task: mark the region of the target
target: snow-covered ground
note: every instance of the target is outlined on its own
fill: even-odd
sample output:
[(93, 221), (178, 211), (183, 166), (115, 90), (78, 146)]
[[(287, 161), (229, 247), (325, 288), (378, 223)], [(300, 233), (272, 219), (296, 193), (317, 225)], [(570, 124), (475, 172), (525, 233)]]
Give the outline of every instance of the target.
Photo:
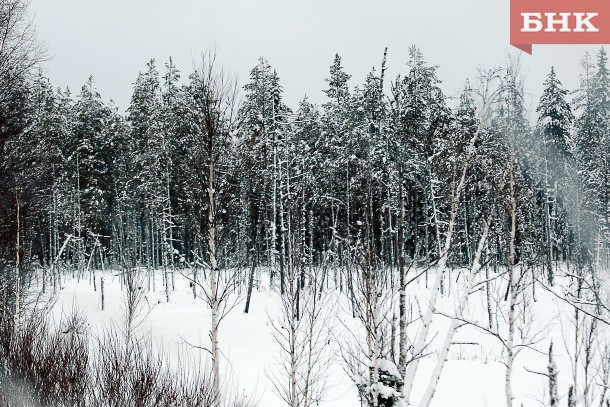
[[(220, 346), (224, 357), (221, 364), (224, 373), (231, 378), (229, 386), (259, 401), (259, 406), (272, 407), (285, 405), (275, 393), (268, 373), (279, 370), (276, 360), (281, 350), (273, 339), (270, 319), (279, 309), (278, 294), (263, 285), (253, 293), (249, 314), (243, 313), (243, 302), (230, 312), (220, 325)], [(525, 305), (533, 323), (518, 322), (520, 327), (530, 326), (529, 332), (516, 330), (517, 343), (533, 338), (536, 343), (529, 347), (520, 347), (513, 373), (513, 386), (516, 406), (542, 406), (548, 398), (548, 379), (542, 375), (526, 371), (546, 373), (548, 361), (547, 353), (550, 341), (554, 341), (554, 351), (559, 372), (559, 394), (564, 405), (571, 378), (571, 364), (565, 346), (572, 347), (572, 329), (569, 320), (573, 313), (569, 306), (553, 295), (538, 288), (536, 292), (536, 301)], [(460, 328), (455, 337), (431, 406), (497, 407), (505, 405), (504, 384), (505, 367), (502, 362), (505, 358), (499, 339), (469, 325)], [(207, 358), (207, 352), (196, 347), (208, 347), (209, 339), (210, 313), (202, 299), (194, 299), (188, 280), (176, 272), (175, 288), (167, 302), (160, 272), (156, 272), (156, 291), (147, 293), (143, 309), (148, 315), (138, 334), (148, 336), (174, 359), (186, 351), (193, 358)], [(120, 324), (123, 313), (123, 292), (116, 272), (95, 272), (98, 283), (97, 292), (87, 279), (66, 278), (62, 285), (54, 311), (57, 316), (76, 307), (84, 312), (93, 331), (114, 323)], [(439, 314), (434, 317), (430, 338), (434, 338), (428, 349), (430, 355), (422, 360), (417, 373), (411, 401), (416, 405), (427, 385), (436, 359), (436, 354), (449, 323), (449, 318), (440, 314), (452, 315), (460, 290), (458, 273), (453, 273), (453, 285), (450, 296), (441, 296), (437, 307)], [(344, 368), (337, 349), (336, 357), (329, 367), (329, 391), (320, 405), (330, 407), (359, 406), (356, 388)], [(487, 303), (484, 289), (471, 294), (464, 317), (483, 325), (487, 323)], [(331, 324), (336, 331), (358, 323), (338, 304), (331, 314), (344, 322)], [(428, 293), (423, 278), (410, 288), (408, 296), (425, 304)], [(105, 281), (105, 310), (101, 310), (99, 283), (101, 275)], [(501, 332), (507, 333), (501, 312), (498, 316)], [(498, 283), (496, 292), (500, 293), (505, 285)]]

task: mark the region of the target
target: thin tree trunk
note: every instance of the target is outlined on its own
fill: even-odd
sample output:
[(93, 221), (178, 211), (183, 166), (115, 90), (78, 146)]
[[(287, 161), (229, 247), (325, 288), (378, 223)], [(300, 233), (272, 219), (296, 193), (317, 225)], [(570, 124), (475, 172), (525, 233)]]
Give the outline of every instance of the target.
[[(545, 180), (545, 203), (544, 207), (545, 211), (545, 223), (547, 246), (546, 254), (547, 260), (547, 276), (549, 285), (554, 286), (554, 275), (552, 261), (553, 260), (551, 226), (551, 210), (549, 202), (548, 185), (548, 180)], [(548, 177), (548, 169), (545, 168), (545, 177)], [(545, 161), (545, 167), (547, 165)]]
[(248, 285), (246, 301), (244, 312), (244, 313), (248, 313), (249, 311), (253, 286), (254, 277), (256, 268), (256, 252), (255, 254), (253, 249), (252, 252), (252, 264), (249, 275), (248, 281)]
[(507, 354), (506, 359), (505, 388), (505, 392), (507, 407), (513, 407), (512, 376), (512, 371), (514, 359), (514, 335), (516, 315), (517, 291), (517, 284), (515, 276), (515, 250), (517, 201), (514, 184), (514, 158), (511, 158), (509, 165), (509, 176), (511, 199), (511, 226), (509, 246), (509, 281), (510, 299), (508, 319), (509, 330), (506, 344)]
[(273, 136), (273, 165), (272, 188), (272, 212), (271, 231), (270, 254), (270, 258), (271, 262), (270, 266), (271, 270), (270, 275), (271, 280), (270, 288), (273, 288), (273, 275), (275, 271), (275, 267), (277, 252), (276, 248), (277, 240), (277, 153), (276, 136), (274, 131)]
[(403, 166), (401, 162), (399, 170), (400, 217), (398, 227), (398, 245), (399, 277), (399, 350), (399, 361), (398, 365), (400, 374), (404, 377), (406, 369), (407, 347), (407, 334), (406, 330), (407, 326), (406, 303), (406, 289), (405, 260), (405, 249), (404, 245), (405, 235), (404, 231), (405, 213), (405, 204), (403, 182)]
[(104, 279), (102, 276), (100, 279), (100, 286), (101, 304), (101, 309), (103, 310), (105, 309), (105, 305), (104, 286)]
[(368, 193), (368, 212), (366, 222), (366, 247), (365, 251), (366, 263), (365, 299), (366, 321), (368, 357), (369, 357), (369, 381), (371, 388), (370, 392), (372, 401), (372, 407), (377, 407), (379, 400), (379, 389), (378, 385), (379, 379), (379, 364), (380, 355), (377, 316), (377, 288), (373, 255), (373, 237), (372, 224), (373, 210), (371, 184), (369, 180)]
[(415, 341), (413, 349), (413, 355), (414, 359), (408, 366), (405, 376), (405, 382), (403, 388), (403, 395), (408, 405), (411, 391), (421, 355), (424, 351), (429, 331), (435, 311), (436, 303), (441, 283), (446, 266), (448, 257), (461, 196), (465, 183), (469, 164), (475, 151), (474, 146), (482, 130), (482, 123), (479, 123), (477, 130), (470, 141), (462, 170), (460, 179), (452, 194), (450, 219), (444, 244), (444, 247), (438, 262), (435, 283), (430, 296), (428, 307), (422, 321), (422, 327)]
[(215, 180), (214, 163), (212, 141), (210, 141), (209, 154), (208, 197), (209, 201), (208, 216), (208, 238), (210, 269), (210, 290), (211, 322), (211, 342), (212, 354), (213, 396), (214, 398), (213, 407), (220, 407), (220, 376), (219, 359), (218, 336), (219, 312), (218, 283), (218, 269), (216, 255), (216, 246), (215, 191), (214, 178)]
[(281, 164), (280, 163), (279, 173), (279, 177), (280, 181), (279, 186), (279, 218), (280, 226), (279, 224), (280, 238), (280, 249), (278, 255), (279, 259), (280, 275), (280, 292), (282, 296), (285, 292), (286, 287), (285, 280), (286, 280), (285, 273), (285, 266), (286, 244), (286, 230), (284, 216), (285, 218), (284, 209), (284, 198), (282, 176)]
[[(291, 253), (293, 248), (291, 233), (289, 229), (288, 241), (289, 249), (288, 257), (289, 279), (289, 292), (290, 298), (289, 302), (290, 306), (290, 379), (291, 407), (298, 407), (299, 405), (297, 381), (297, 373), (299, 355), (297, 355), (297, 334), (298, 314), (296, 301), (298, 286), (296, 279), (296, 275), (293, 260)], [(288, 219), (288, 229), (290, 228), (290, 219)], [(282, 227), (283, 233), (285, 230), (283, 224)]]
[(549, 363), (547, 368), (548, 372), (549, 381), (549, 385), (550, 407), (556, 407), (559, 405), (558, 386), (557, 381), (558, 371), (553, 356), (553, 344), (552, 340), (549, 349)]
[(476, 277), (481, 268), (480, 258), (487, 239), (489, 229), (490, 219), (488, 218), (485, 224), (483, 233), (479, 241), (476, 253), (471, 267), (470, 274), (463, 289), (456, 312), (456, 317), (452, 319), (450, 326), (447, 332), (443, 346), (440, 351), (437, 360), (431, 379), (420, 403), (420, 407), (428, 407), (435, 393), (451, 344), (459, 323), (458, 319), (462, 318), (462, 314), (465, 308)]
[(19, 335), (20, 315), (20, 289), (21, 291), (20, 282), (20, 237), (21, 233), (20, 226), (20, 209), (21, 205), (20, 194), (19, 190), (17, 190), (15, 195), (16, 199), (16, 240), (15, 253), (16, 257), (15, 268), (15, 300), (14, 323), (14, 338), (17, 339)]

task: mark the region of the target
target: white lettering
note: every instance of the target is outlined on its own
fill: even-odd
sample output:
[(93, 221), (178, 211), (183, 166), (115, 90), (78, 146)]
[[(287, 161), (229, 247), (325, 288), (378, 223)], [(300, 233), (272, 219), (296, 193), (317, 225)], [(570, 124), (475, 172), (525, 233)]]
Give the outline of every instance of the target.
[[(598, 16), (598, 13), (573, 13), (576, 18), (576, 28), (572, 31), (577, 32), (599, 32), (599, 29), (592, 24), (590, 20), (594, 17)], [(584, 26), (588, 27), (585, 30)]]
[(520, 30), (523, 32), (540, 32), (543, 28), (543, 24), (541, 20), (542, 16), (541, 13), (521, 13), (523, 20), (523, 28)]
[(569, 18), (571, 15), (571, 13), (559, 13), (560, 18), (554, 18), (558, 13), (545, 13), (547, 21), (547, 26), (544, 31), (547, 32), (555, 32), (557, 31), (555, 27), (556, 25), (560, 25), (561, 27), (559, 31), (562, 32), (570, 32), (569, 22)]

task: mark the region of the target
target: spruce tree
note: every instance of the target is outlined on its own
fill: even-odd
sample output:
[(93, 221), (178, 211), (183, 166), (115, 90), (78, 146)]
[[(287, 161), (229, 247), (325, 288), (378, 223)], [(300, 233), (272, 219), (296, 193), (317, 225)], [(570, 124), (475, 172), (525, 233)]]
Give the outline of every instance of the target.
[(573, 118), (571, 107), (565, 98), (568, 93), (562, 86), (553, 67), (544, 83), (545, 88), (539, 104), (536, 110), (538, 114), (536, 133), (539, 145), (538, 167), (541, 196), (541, 205), (546, 244), (545, 249), (547, 260), (547, 273), (549, 281), (553, 282), (553, 261), (557, 256), (555, 247), (557, 239), (568, 239), (567, 232), (563, 223), (565, 217), (563, 207), (563, 197), (566, 193), (568, 187), (566, 183), (571, 155), (569, 146), (570, 134)]

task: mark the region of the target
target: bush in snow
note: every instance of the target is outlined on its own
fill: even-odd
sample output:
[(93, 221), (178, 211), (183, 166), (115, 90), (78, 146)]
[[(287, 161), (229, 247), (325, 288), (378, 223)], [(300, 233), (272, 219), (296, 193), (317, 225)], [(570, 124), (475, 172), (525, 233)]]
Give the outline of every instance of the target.
[(378, 380), (371, 384), (369, 380), (362, 377), (356, 377), (354, 380), (359, 393), (362, 405), (385, 407), (406, 407), (407, 405), (402, 395), (401, 390), (403, 384), (403, 380), (395, 364), (387, 359), (378, 359), (377, 364)]

